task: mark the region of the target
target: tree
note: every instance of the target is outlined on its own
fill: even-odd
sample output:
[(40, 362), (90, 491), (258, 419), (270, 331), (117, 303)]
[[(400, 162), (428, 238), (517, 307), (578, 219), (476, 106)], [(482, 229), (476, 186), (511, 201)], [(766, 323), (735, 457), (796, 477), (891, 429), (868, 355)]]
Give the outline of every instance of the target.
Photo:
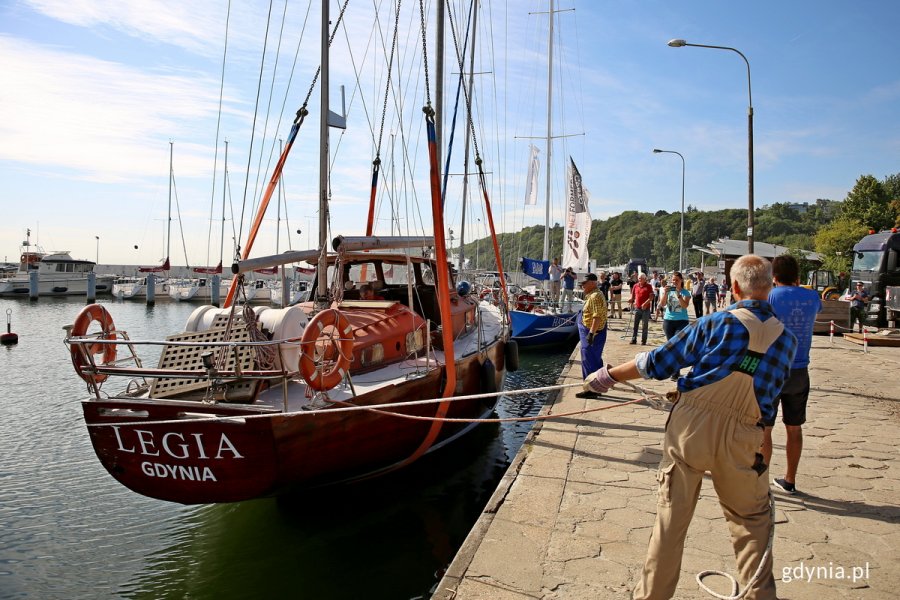
[(890, 209), (890, 199), (885, 190), (885, 186), (872, 175), (865, 175), (860, 177), (844, 201), (841, 212), (841, 217), (857, 221), (876, 230), (890, 227), (894, 225), (896, 216)]
[(823, 267), (836, 273), (849, 271), (852, 260), (852, 247), (868, 232), (868, 228), (860, 222), (846, 217), (840, 217), (828, 225), (822, 227), (815, 236), (815, 249), (823, 258)]

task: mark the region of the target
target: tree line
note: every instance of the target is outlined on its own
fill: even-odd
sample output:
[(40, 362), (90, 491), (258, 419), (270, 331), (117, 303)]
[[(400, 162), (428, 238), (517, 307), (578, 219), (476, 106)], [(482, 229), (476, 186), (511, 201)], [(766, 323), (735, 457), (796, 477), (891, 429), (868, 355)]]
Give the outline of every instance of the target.
[[(755, 241), (789, 247), (795, 253), (799, 250), (814, 250), (823, 256), (823, 268), (838, 272), (850, 270), (852, 246), (872, 228), (876, 231), (900, 225), (900, 172), (879, 180), (870, 174), (859, 177), (853, 188), (841, 202), (824, 198), (806, 204), (776, 203), (754, 210)], [(588, 247), (590, 256), (600, 265), (621, 265), (633, 258), (644, 258), (651, 265), (671, 270), (678, 267), (681, 212), (658, 211), (654, 213), (627, 211), (611, 218), (593, 220)], [(685, 267), (700, 266), (701, 254), (689, 249), (695, 246), (706, 247), (709, 242), (722, 238), (746, 241), (747, 209), (725, 209), (714, 211), (702, 211), (692, 206), (686, 206), (684, 218)], [(504, 269), (516, 270), (520, 257), (541, 258), (543, 251), (544, 226), (536, 225), (515, 233), (498, 234)], [(496, 263), (490, 240), (486, 238), (465, 244), (465, 256), (480, 269), (496, 269)], [(561, 257), (564, 230), (559, 223), (550, 229), (550, 257)]]

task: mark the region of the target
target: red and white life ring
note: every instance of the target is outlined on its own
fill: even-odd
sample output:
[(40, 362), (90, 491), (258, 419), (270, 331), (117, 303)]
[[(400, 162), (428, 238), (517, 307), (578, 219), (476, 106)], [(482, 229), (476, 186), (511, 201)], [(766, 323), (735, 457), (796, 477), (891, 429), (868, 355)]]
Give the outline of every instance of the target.
[[(102, 354), (101, 366), (115, 362), (117, 355), (117, 344), (106, 344), (94, 343), (92, 344), (72, 344), (70, 348), (71, 358), (76, 372), (85, 382), (99, 384), (106, 380), (108, 376), (104, 374), (85, 373), (81, 369), (89, 364), (85, 353), (96, 355)], [(116, 339), (115, 327), (114, 322), (109, 312), (101, 304), (91, 304), (84, 307), (76, 317), (70, 333), (71, 337), (84, 337), (93, 321), (100, 323), (102, 335), (99, 339), (110, 340)]]
[(524, 294), (519, 294), (516, 298), (515, 310), (526, 312), (533, 310), (535, 304), (534, 300), (536, 299), (531, 295), (526, 293)]
[[(304, 379), (310, 387), (318, 391), (326, 391), (336, 386), (343, 378), (350, 364), (353, 348), (352, 326), (346, 316), (337, 309), (326, 309), (315, 315), (307, 325), (301, 338), (301, 352), (299, 362), (299, 370)], [(316, 347), (320, 335), (326, 327), (333, 327), (338, 333), (337, 357), (327, 370), (320, 369), (316, 361)]]

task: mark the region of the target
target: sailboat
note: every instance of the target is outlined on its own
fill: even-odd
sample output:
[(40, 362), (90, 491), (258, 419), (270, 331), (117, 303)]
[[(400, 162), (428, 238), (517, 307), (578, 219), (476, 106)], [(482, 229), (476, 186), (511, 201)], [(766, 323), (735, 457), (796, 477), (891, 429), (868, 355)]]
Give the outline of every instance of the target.
[(192, 272), (199, 275), (207, 275), (212, 277), (192, 277), (176, 279), (169, 282), (168, 293), (171, 298), (177, 301), (204, 301), (219, 304), (221, 287), (229, 285), (231, 281), (222, 281), (220, 277), (223, 271), (222, 256), (224, 252), (224, 234), (225, 208), (228, 180), (228, 142), (226, 139), (225, 146), (222, 211), (222, 230), (220, 236), (220, 262), (214, 267), (192, 267)]
[[(533, 295), (522, 293), (516, 296), (516, 303), (510, 313), (513, 330), (513, 339), (522, 347), (570, 344), (576, 341), (578, 334), (576, 321), (583, 302), (578, 298), (566, 305), (558, 304), (559, 298), (545, 298), (544, 302), (537, 302)], [(587, 243), (590, 230), (590, 216), (587, 212), (587, 197), (574, 161), (570, 160), (567, 179), (567, 213), (562, 268), (570, 267), (577, 273), (587, 269)], [(522, 269), (525, 274), (543, 283), (549, 279), (550, 255), (549, 234), (550, 230), (551, 180), (553, 136), (552, 124), (553, 88), (553, 37), (555, 13), (553, 0), (550, 0), (548, 48), (548, 60), (546, 158), (546, 196), (543, 250), (543, 257), (540, 261), (527, 258), (522, 258)], [(534, 151), (529, 166), (529, 185), (536, 174), (536, 161)]]
[[(510, 328), (503, 308), (476, 300), (465, 282), (456, 282), (448, 261), (442, 214), (434, 114), (429, 101), (425, 107), (433, 236), (336, 236), (329, 245), (327, 225), (329, 188), (328, 2), (322, 2), (322, 26), (319, 191), (319, 248), (250, 257), (264, 213), (308, 109), (304, 102), (269, 182), (239, 259), (231, 266), (234, 277), (223, 307), (201, 306), (194, 310), (182, 331), (154, 343), (162, 348), (157, 366), (144, 366), (136, 351), (146, 346), (129, 339), (102, 305), (87, 305), (76, 318), (67, 338), (76, 375), (86, 383), (91, 396), (82, 402), (84, 417), (97, 458), (121, 484), (142, 495), (187, 504), (241, 501), (291, 490), (347, 483), (392, 472), (452, 442), (476, 426), (473, 420), (490, 415), (507, 371), (518, 365), (514, 344), (507, 344)], [(308, 302), (284, 308), (236, 306), (244, 276), (256, 269), (304, 262), (317, 267)], [(360, 299), (358, 284), (377, 283), (380, 300)], [(489, 202), (485, 197), (496, 259), (499, 255)], [(126, 383), (113, 390), (115, 379)]]
[[(173, 154), (174, 142), (170, 141), (169, 182), (166, 241), (166, 257), (161, 265), (150, 267), (138, 267), (138, 273), (150, 273), (154, 276), (125, 277), (117, 279), (113, 285), (112, 293), (118, 299), (146, 299), (148, 295), (148, 285), (153, 284), (154, 288), (154, 297), (163, 297), (168, 295), (169, 282), (167, 276), (170, 269), (171, 214), (172, 206), (172, 194), (174, 177), (173, 160)], [(166, 276), (159, 280), (155, 279), (157, 273), (166, 273)]]

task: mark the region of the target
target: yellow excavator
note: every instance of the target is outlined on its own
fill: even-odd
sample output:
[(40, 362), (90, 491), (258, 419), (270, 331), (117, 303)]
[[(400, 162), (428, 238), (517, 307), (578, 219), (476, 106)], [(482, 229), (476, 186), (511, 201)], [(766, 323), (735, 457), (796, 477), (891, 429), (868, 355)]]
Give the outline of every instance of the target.
[(842, 284), (839, 277), (835, 276), (833, 272), (826, 270), (815, 270), (809, 272), (806, 284), (803, 287), (816, 290), (822, 299), (829, 300), (835, 300), (840, 299), (842, 292)]

